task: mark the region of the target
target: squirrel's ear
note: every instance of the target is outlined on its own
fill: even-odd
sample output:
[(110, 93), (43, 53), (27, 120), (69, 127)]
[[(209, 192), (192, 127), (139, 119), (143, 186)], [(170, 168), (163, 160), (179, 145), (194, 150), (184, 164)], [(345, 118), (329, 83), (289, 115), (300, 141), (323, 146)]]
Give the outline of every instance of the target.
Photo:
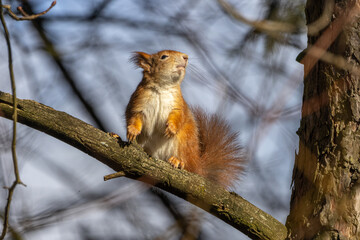
[(131, 62), (135, 63), (135, 64), (143, 69), (147, 72), (150, 72), (151, 64), (151, 55), (148, 54), (143, 52), (135, 52), (131, 58), (130, 59)]

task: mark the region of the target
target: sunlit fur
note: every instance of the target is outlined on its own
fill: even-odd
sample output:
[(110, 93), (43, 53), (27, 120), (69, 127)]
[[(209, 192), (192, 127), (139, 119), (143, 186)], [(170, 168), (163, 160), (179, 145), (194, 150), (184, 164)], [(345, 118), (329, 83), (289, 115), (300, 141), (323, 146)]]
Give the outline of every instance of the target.
[(208, 116), (199, 110), (192, 112), (184, 100), (181, 91), (180, 85), (185, 75), (185, 71), (188, 61), (188, 55), (176, 51), (166, 50), (151, 55), (143, 52), (136, 52), (131, 59), (135, 64), (143, 69), (143, 78), (132, 95), (126, 110), (127, 136), (130, 141), (137, 140), (148, 154), (157, 158), (167, 160), (173, 165), (204, 176), (226, 187), (232, 184), (241, 169), (242, 159), (240, 155), (240, 149), (236, 143), (236, 137), (230, 131), (226, 123), (216, 116)]

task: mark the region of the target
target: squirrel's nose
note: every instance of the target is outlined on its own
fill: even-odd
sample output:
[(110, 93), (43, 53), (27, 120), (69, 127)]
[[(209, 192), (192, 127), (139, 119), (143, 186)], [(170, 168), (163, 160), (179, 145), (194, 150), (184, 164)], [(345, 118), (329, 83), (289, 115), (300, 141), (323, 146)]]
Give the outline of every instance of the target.
[(184, 54), (183, 57), (183, 58), (187, 63), (188, 59), (188, 55)]

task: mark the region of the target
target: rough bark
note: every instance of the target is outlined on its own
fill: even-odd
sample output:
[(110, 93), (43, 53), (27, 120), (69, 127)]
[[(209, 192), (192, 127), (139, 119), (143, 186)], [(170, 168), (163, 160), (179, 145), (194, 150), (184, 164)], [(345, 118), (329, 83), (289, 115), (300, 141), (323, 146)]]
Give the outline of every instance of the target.
[[(136, 179), (151, 184), (176, 195), (200, 207), (238, 229), (253, 239), (266, 239), (281, 240), (286, 238), (287, 232), (285, 226), (264, 212), (234, 193), (229, 192), (213, 183), (206, 180), (198, 175), (176, 169), (166, 162), (148, 157), (139, 146), (135, 145), (120, 144), (106, 133), (90, 125), (63, 112), (58, 111), (34, 101), (18, 99), (18, 121), (28, 126), (41, 131), (73, 146), (102, 162), (116, 171), (123, 171), (126, 177)], [(0, 116), (11, 119), (12, 109), (12, 104), (11, 95), (0, 92)]]
[[(359, 77), (347, 71), (337, 68), (330, 64), (319, 61), (313, 67), (309, 65), (311, 61), (303, 61), (305, 72), (310, 71), (304, 80), (304, 90), (302, 116), (301, 124), (298, 133), (300, 139), (299, 152), (296, 156), (293, 174), (293, 189), (290, 214), (287, 220), (287, 225), (291, 239), (360, 239), (360, 184), (360, 88)], [(346, 25), (329, 48), (324, 48), (330, 52), (342, 56), (351, 64), (359, 65), (360, 53), (359, 23), (346, 20)], [(322, 13), (325, 0), (308, 0), (306, 7), (307, 20), (308, 24), (314, 22)], [(358, 5), (357, 1), (343, 1), (335, 1), (335, 7), (331, 25), (328, 29), (336, 33), (334, 21), (348, 9)], [(308, 42), (311, 47), (321, 37), (319, 33), (319, 37), (309, 37)]]

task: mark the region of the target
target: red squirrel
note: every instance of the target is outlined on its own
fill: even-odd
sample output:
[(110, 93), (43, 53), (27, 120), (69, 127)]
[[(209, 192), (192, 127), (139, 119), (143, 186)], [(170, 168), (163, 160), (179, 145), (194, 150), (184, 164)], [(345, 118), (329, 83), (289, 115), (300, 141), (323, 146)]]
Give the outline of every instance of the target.
[(175, 167), (199, 174), (225, 187), (231, 186), (238, 177), (243, 168), (243, 160), (240, 146), (236, 143), (237, 134), (231, 133), (230, 128), (219, 116), (206, 114), (198, 108), (191, 109), (183, 98), (180, 85), (184, 78), (188, 61), (188, 55), (180, 52), (169, 50), (165, 50), (151, 55), (143, 52), (136, 52), (131, 59), (137, 66), (143, 69), (143, 78), (132, 95), (126, 109), (127, 138), (130, 142), (136, 140), (143, 147), (145, 152), (154, 157), (165, 160)]

